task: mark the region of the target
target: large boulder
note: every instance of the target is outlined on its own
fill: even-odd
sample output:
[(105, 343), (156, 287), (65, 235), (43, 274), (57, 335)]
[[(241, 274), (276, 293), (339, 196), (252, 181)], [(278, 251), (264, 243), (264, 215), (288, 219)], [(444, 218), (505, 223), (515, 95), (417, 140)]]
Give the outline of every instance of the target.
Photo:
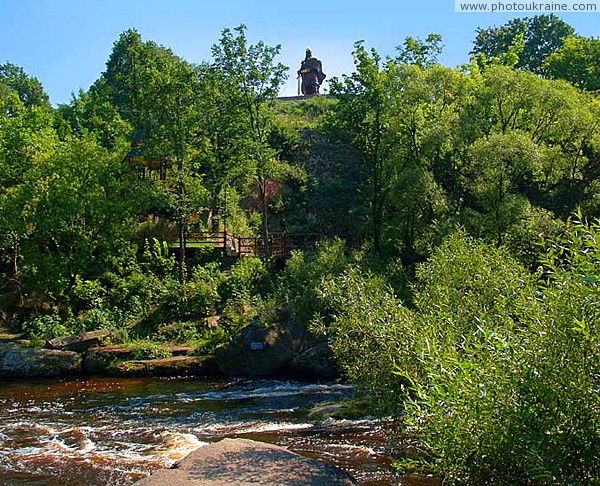
[(283, 369), (292, 359), (293, 338), (290, 333), (275, 327), (271, 328), (264, 327), (258, 323), (252, 323), (243, 329), (237, 340), (229, 345), (217, 349), (215, 354), (217, 365), (223, 374), (227, 376), (261, 377), (275, 375)]
[(135, 483), (138, 486), (184, 485), (189, 486), (229, 486), (234, 484), (240, 486), (260, 485), (297, 486), (349, 486), (358, 484), (349, 474), (334, 466), (298, 455), (278, 446), (245, 439), (226, 439), (201, 447), (184, 458), (175, 469), (159, 470), (150, 476)]
[(222, 373), (227, 376), (240, 377), (257, 377), (280, 376), (315, 379), (321, 378), (330, 379), (339, 375), (331, 352), (325, 341), (315, 336), (308, 330), (306, 325), (293, 318), (290, 318), (268, 327), (258, 323), (253, 323), (244, 328), (236, 340), (226, 346), (219, 348), (215, 354), (217, 364)]
[(317, 343), (302, 352), (295, 354), (288, 366), (291, 375), (308, 378), (316, 378), (333, 379), (339, 377), (339, 371), (336, 365), (333, 353), (327, 343)]
[(81, 352), (98, 345), (104, 340), (110, 336), (110, 332), (105, 329), (100, 329), (100, 330), (85, 332), (75, 335), (56, 338), (47, 341), (46, 347), (53, 349), (77, 351)]
[(40, 377), (59, 376), (71, 374), (77, 374), (81, 372), (81, 357), (78, 353), (70, 351), (30, 348), (25, 348), (9, 343), (0, 343), (0, 376), (7, 377)]

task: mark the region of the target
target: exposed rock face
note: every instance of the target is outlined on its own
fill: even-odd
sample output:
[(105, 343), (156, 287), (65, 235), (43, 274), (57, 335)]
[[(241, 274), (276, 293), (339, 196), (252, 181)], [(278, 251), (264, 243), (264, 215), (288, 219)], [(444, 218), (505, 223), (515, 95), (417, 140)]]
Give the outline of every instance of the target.
[(27, 348), (18, 347), (12, 344), (4, 344), (0, 343), (0, 376), (9, 377), (38, 377), (59, 376), (67, 374), (77, 374), (81, 372), (81, 357), (77, 352), (45, 349)]
[(281, 375), (312, 379), (319, 378), (331, 379), (338, 376), (338, 372), (334, 362), (333, 356), (326, 342), (310, 333), (305, 324), (293, 319), (287, 319), (276, 325), (268, 328), (258, 323), (253, 323), (243, 329), (237, 341), (226, 347), (218, 349), (215, 355), (218, 367), (224, 375), (240, 377), (260, 377)]
[(318, 378), (333, 379), (339, 377), (339, 372), (335, 364), (333, 353), (326, 343), (319, 343), (308, 348), (304, 351), (294, 356), (289, 365), (289, 368), (292, 375), (297, 375), (312, 378)]
[(245, 439), (225, 439), (216, 443), (201, 447), (182, 460), (176, 469), (160, 470), (148, 478), (143, 479), (134, 484), (141, 486), (186, 485), (193, 486), (267, 485), (290, 486), (348, 486), (358, 484), (351, 476), (339, 468), (295, 454), (277, 446)]
[(156, 376), (215, 376), (219, 374), (218, 370), (213, 357), (209, 356), (200, 357), (186, 356), (174, 356), (176, 357), (148, 360), (136, 360), (124, 361), (110, 367), (105, 371), (109, 374), (115, 376), (137, 377)]
[(95, 347), (88, 350), (86, 352), (83, 359), (83, 372), (91, 374), (105, 373), (107, 369), (117, 362), (131, 359), (133, 353), (132, 349), (126, 346), (107, 346), (105, 347)]
[(110, 334), (109, 330), (103, 329), (81, 333), (77, 335), (61, 337), (50, 340), (46, 342), (47, 348), (75, 351), (83, 351), (100, 344), (102, 340), (107, 338)]

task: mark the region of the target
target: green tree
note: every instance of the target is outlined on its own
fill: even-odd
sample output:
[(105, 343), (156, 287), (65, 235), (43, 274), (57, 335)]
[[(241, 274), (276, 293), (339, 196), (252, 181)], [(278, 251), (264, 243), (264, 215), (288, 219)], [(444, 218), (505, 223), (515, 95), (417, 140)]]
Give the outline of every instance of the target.
[(67, 302), (78, 278), (93, 279), (110, 269), (119, 272), (119, 268), (127, 262), (129, 247), (128, 235), (133, 221), (142, 210), (144, 201), (143, 192), (134, 188), (135, 178), (119, 160), (109, 159), (107, 153), (92, 141), (72, 139), (59, 145), (43, 164), (34, 166), (24, 175), (23, 182), (5, 194), (3, 207), (0, 213), (0, 225), (18, 236), (20, 269), (23, 293), (35, 291), (44, 296), (49, 303), (56, 305)]
[(179, 234), (179, 277), (182, 284), (186, 276), (185, 261), (186, 257), (185, 236), (189, 219), (193, 211), (198, 210), (203, 198), (203, 188), (200, 181), (194, 145), (197, 139), (197, 115), (200, 87), (197, 70), (187, 62), (174, 55), (170, 50), (164, 49), (161, 56), (157, 56), (155, 66), (146, 66), (143, 72), (146, 85), (146, 99), (151, 101), (151, 105), (144, 105), (145, 114), (151, 121), (147, 148), (155, 157), (164, 158), (173, 157), (176, 165), (175, 187), (176, 191), (174, 206)]
[(95, 89), (91, 89), (87, 92), (80, 90), (77, 96), (73, 95), (69, 104), (62, 104), (58, 106), (57, 113), (68, 125), (69, 129), (68, 133), (78, 136), (94, 136), (103, 147), (110, 151), (121, 150), (128, 144), (132, 128), (131, 124), (124, 119), (111, 101), (104, 97)]
[(571, 26), (553, 14), (549, 15), (540, 15), (532, 17), (511, 19), (505, 24), (499, 27), (477, 28), (472, 54), (478, 55), (483, 54), (487, 60), (503, 57), (513, 45), (518, 35), (523, 35), (523, 48), (515, 67), (539, 74), (544, 74), (543, 62), (548, 56), (562, 47), (564, 40), (575, 32)]
[(393, 115), (388, 97), (395, 92), (391, 90), (397, 66), (393, 61), (383, 62), (380, 55), (375, 49), (367, 50), (360, 40), (355, 45), (353, 54), (356, 71), (351, 76), (343, 75), (343, 81), (335, 78), (330, 81), (330, 93), (334, 95), (338, 101), (335, 111), (327, 122), (330, 135), (349, 144), (361, 155), (368, 181), (370, 220), (371, 234), (376, 252), (381, 252), (381, 242), (384, 208), (391, 186), (393, 165), (390, 158), (395, 154), (400, 142), (395, 131), (389, 129), (390, 120)]
[(11, 91), (15, 92), (23, 105), (27, 108), (36, 106), (50, 108), (49, 98), (38, 79), (30, 76), (26, 74), (23, 68), (7, 62), (0, 66), (0, 84), (6, 85)]
[(398, 55), (396, 59), (400, 64), (416, 65), (422, 68), (431, 67), (438, 64), (438, 60), (443, 48), (441, 44), (443, 40), (439, 34), (429, 34), (424, 42), (418, 38), (407, 37), (402, 46), (397, 46)]
[(247, 159), (251, 162), (253, 180), (261, 209), (262, 223), (262, 235), (266, 244), (269, 237), (268, 208), (270, 191), (273, 184), (273, 179), (280, 176), (285, 167), (278, 159), (277, 154), (270, 146), (268, 142), (272, 120), (272, 113), (270, 109), (286, 77), (287, 67), (275, 61), (280, 51), (280, 46), (269, 47), (261, 41), (253, 45), (249, 45), (245, 34), (246, 28), (243, 24), (233, 30), (224, 29), (219, 43), (213, 45), (213, 66), (222, 73), (227, 87), (232, 89), (228, 92), (233, 104), (241, 108), (242, 121), (248, 142), (244, 148)]
[(245, 193), (252, 178), (253, 164), (248, 155), (248, 141), (243, 107), (231, 93), (238, 89), (233, 80), (217, 67), (206, 64), (199, 67), (200, 90), (202, 94), (199, 100), (198, 114), (199, 140), (198, 148), (203, 180), (210, 194), (210, 211), (208, 222), (213, 229), (217, 230), (220, 223), (225, 223), (233, 202), (230, 192), (235, 189), (237, 193)]
[(564, 79), (579, 87), (588, 91), (596, 92), (600, 91), (600, 39), (592, 37), (590, 38), (575, 36), (570, 36), (565, 39), (562, 47), (547, 57), (544, 64), (544, 71), (549, 77), (557, 79)]

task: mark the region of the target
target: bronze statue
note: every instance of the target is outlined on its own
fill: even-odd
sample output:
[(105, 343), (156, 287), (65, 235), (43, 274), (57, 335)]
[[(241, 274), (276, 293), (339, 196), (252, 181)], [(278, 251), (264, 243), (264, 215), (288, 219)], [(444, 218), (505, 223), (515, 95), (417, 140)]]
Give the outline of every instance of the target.
[(301, 62), (301, 66), (297, 73), (299, 78), (302, 77), (301, 91), (304, 96), (311, 96), (319, 93), (319, 88), (326, 76), (322, 70), (322, 62), (313, 56), (310, 48), (306, 48), (306, 55), (305, 59)]

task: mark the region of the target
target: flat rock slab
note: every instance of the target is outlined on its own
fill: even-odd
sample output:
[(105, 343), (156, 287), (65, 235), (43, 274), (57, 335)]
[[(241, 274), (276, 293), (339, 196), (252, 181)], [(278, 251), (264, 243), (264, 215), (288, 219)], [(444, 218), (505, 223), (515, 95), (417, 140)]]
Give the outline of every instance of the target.
[(7, 377), (43, 377), (58, 376), (70, 374), (77, 374), (81, 372), (81, 357), (77, 352), (44, 349), (28, 348), (24, 348), (10, 344), (0, 344), (0, 376)]
[(77, 335), (61, 337), (50, 340), (48, 340), (46, 344), (48, 348), (55, 349), (75, 351), (84, 351), (99, 344), (111, 334), (107, 329), (100, 329), (100, 330), (85, 332)]
[(192, 357), (194, 356), (174, 356), (174, 357), (150, 360), (136, 360), (124, 361), (110, 367), (106, 370), (108, 374), (116, 376), (134, 377), (157, 376), (217, 376), (219, 372), (212, 356)]
[(84, 356), (83, 363), (83, 371), (86, 373), (105, 373), (110, 366), (120, 361), (130, 360), (133, 355), (133, 351), (130, 347), (117, 345), (111, 345), (113, 346), (95, 347), (87, 350)]
[(176, 469), (159, 470), (151, 476), (134, 483), (139, 486), (232, 486), (260, 485), (295, 486), (341, 486), (358, 484), (350, 475), (338, 468), (313, 459), (306, 458), (275, 445), (244, 439), (225, 439), (215, 443), (201, 447), (184, 458)]

